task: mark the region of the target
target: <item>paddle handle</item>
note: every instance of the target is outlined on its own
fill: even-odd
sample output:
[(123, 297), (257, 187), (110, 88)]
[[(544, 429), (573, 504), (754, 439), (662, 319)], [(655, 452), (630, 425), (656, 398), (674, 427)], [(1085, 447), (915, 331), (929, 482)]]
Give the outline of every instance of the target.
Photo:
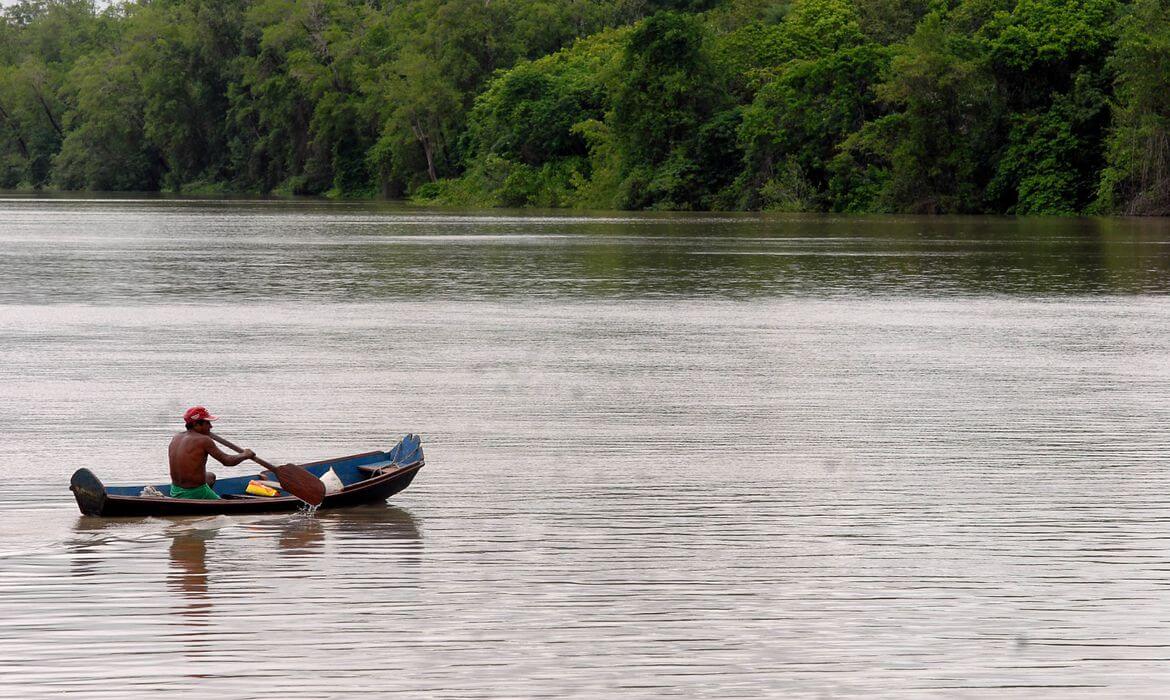
[[(225, 439), (213, 433), (208, 432), (209, 436), (215, 441), (226, 447), (235, 451), (238, 453), (244, 450)], [(253, 456), (251, 459), (258, 464), (267, 469), (275, 471), (277, 467), (257, 456)]]

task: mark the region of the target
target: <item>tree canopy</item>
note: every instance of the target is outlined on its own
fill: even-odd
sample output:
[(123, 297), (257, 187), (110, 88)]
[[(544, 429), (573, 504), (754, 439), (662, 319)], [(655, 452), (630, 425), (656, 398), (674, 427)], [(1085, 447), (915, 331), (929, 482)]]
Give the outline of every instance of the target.
[(1166, 215), (1170, 203), (1170, 0), (395, 0), (137, 0), (102, 6), (90, 0), (23, 0), (0, 11), (0, 188), (304, 194), (340, 197), (400, 197), (456, 205), (660, 209), (771, 209), (802, 211), (1049, 214), (1110, 213)]

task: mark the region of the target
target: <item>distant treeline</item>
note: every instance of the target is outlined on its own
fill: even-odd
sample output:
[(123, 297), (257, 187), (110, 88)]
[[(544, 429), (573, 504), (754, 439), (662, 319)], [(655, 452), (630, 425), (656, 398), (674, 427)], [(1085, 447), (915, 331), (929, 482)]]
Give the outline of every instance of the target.
[(228, 192), (401, 197), (457, 205), (667, 209), (758, 209), (847, 212), (1170, 213), (1170, 0), (235, 0), (141, 0), (106, 7), (86, 0), (29, 0), (4, 9), (0, 25), (0, 187), (203, 193)]

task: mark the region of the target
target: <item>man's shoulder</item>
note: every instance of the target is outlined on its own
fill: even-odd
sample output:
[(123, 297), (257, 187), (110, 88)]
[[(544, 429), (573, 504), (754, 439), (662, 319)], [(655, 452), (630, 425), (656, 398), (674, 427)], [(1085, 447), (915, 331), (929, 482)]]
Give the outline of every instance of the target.
[(214, 443), (209, 436), (190, 431), (183, 431), (174, 435), (173, 442), (179, 442), (205, 445)]

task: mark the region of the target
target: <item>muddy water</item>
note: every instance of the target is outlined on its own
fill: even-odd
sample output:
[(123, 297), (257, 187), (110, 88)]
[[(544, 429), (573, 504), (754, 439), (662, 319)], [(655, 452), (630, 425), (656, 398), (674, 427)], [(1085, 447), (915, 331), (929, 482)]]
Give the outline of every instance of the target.
[[(466, 213), (322, 203), (0, 198), (0, 697), (152, 697), (166, 691), (213, 697), (693, 697), (860, 696), (1159, 697), (1170, 680), (1170, 500), (1170, 225), (1156, 221), (956, 219)], [(384, 504), (342, 511), (246, 517), (109, 520), (81, 517), (65, 486), (81, 465), (113, 485), (162, 480), (166, 443), (184, 408), (200, 402), (222, 416), (217, 432), (273, 461), (309, 460), (390, 447), (405, 432), (421, 433), (428, 463), (410, 488)]]

